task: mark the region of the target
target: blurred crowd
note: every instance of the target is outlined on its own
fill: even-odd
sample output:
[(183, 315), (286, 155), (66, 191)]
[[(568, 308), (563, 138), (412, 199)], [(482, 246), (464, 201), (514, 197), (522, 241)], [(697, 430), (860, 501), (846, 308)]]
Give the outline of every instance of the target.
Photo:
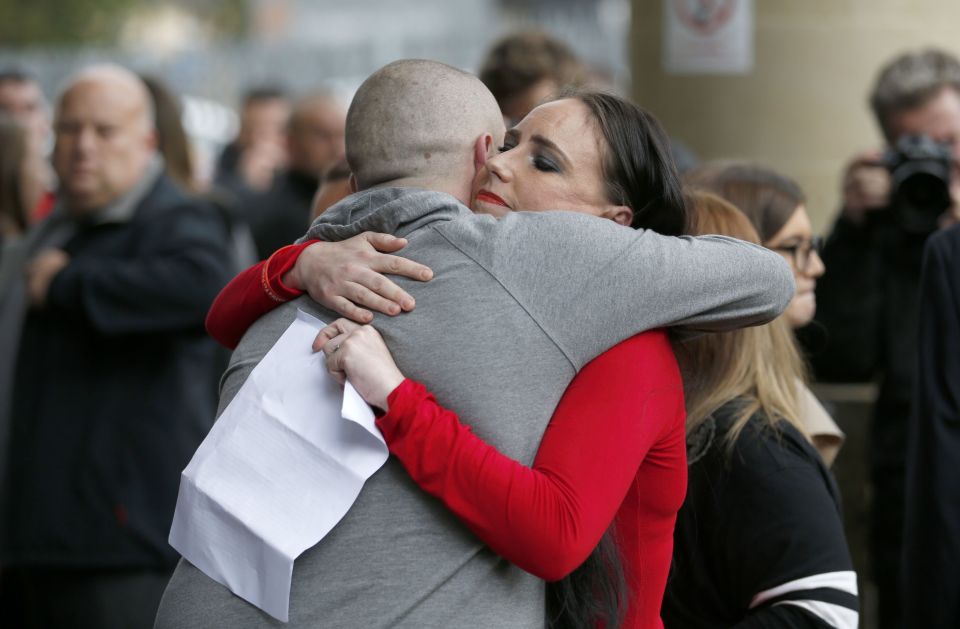
[[(379, 279), (403, 244), (367, 236), (355, 258), (316, 258), (305, 235), (312, 221), (370, 182), (358, 182), (347, 161), (348, 105), (323, 88), (294, 96), (279, 85), (251, 85), (239, 106), (240, 132), (221, 152), (212, 182), (199, 183), (178, 95), (159, 77), (137, 75), (116, 65), (81, 67), (58, 94), (45, 94), (26, 68), (0, 68), (0, 495), (0, 624), (9, 627), (150, 627), (179, 556), (167, 543), (181, 472), (212, 425), (229, 353), (206, 332), (231, 347), (241, 340), (253, 315), (305, 293), (339, 313), (367, 324), (375, 311), (392, 314), (411, 309), (416, 293)], [(611, 200), (596, 215), (668, 235), (725, 234), (777, 252), (792, 270), (796, 290), (782, 316), (762, 326), (672, 340), (685, 387), (686, 425), (679, 428), (688, 466), (685, 505), (676, 504), (671, 573), (655, 605), (667, 627), (722, 626), (857, 627), (860, 601), (831, 466), (844, 458), (844, 437), (829, 402), (815, 397), (810, 382), (879, 384), (868, 443), (871, 496), (868, 572), (858, 582), (875, 584), (877, 627), (956, 627), (960, 621), (960, 490), (953, 464), (960, 456), (960, 71), (960, 61), (944, 51), (924, 50), (881, 61), (869, 104), (887, 145), (850, 157), (833, 221), (824, 237), (814, 233), (804, 192), (791, 177), (764, 164), (734, 160), (699, 162), (689, 149), (668, 137), (660, 148), (655, 119), (643, 133), (610, 121), (621, 115), (592, 100), (605, 180), (594, 182)], [(610, 92), (604, 75), (579, 59), (567, 44), (540, 32), (525, 32), (497, 41), (475, 72), (499, 105), (506, 128), (531, 129), (557, 97)], [(528, 132), (510, 132), (487, 168), (493, 181), (506, 182), (526, 166), (563, 169), (536, 152), (508, 161)], [(688, 218), (675, 232), (647, 209), (672, 202), (659, 181), (678, 175)], [(589, 564), (547, 577), (566, 599)], [(623, 165), (609, 154), (657, 155), (662, 147), (667, 161)], [(207, 314), (221, 290), (242, 271), (219, 310)], [(545, 123), (541, 145), (566, 122), (554, 117)], [(515, 200), (480, 192), (476, 200), (510, 205)], [(605, 627), (640, 620), (604, 616)], [(596, 616), (561, 621), (597, 626)], [(357, 260), (373, 260), (357, 279)], [(732, 456), (749, 469), (729, 471)]]

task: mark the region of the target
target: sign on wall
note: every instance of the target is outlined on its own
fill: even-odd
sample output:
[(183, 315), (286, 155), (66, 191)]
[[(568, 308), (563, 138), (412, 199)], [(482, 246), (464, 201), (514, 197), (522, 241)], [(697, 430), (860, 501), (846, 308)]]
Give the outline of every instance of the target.
[(753, 0), (663, 0), (664, 5), (663, 52), (664, 71), (669, 74), (747, 74), (753, 69), (754, 41), (753, 19), (754, 13)]

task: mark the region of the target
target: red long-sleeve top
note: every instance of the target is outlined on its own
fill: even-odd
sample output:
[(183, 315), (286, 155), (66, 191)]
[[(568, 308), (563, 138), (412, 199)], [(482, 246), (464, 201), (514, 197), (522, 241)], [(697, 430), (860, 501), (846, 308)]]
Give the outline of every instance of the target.
[[(661, 628), (659, 613), (671, 559), (675, 518), (686, 491), (686, 459), (682, 381), (665, 332), (651, 331), (626, 340), (586, 365), (567, 388), (546, 430), (531, 468), (503, 455), (478, 437), (451, 411), (440, 406), (423, 385), (407, 379), (388, 397), (389, 411), (376, 421), (390, 449), (419, 486), (439, 499), (497, 553), (523, 569), (549, 581), (560, 579), (577, 567), (588, 556), (612, 522), (631, 597), (624, 627)], [(300, 294), (279, 282), (306, 244), (285, 248), (238, 276), (220, 293), (207, 318), (207, 330), (221, 343), (235, 346), (251, 322), (283, 301)]]
[(217, 296), (208, 312), (205, 324), (208, 333), (218, 342), (229, 349), (235, 349), (245, 333), (258, 318), (281, 304), (300, 296), (304, 292), (287, 286), (280, 280), (293, 266), (304, 249), (318, 241), (313, 240), (302, 243), (286, 246), (273, 253), (267, 260), (259, 262), (239, 274), (225, 286)]

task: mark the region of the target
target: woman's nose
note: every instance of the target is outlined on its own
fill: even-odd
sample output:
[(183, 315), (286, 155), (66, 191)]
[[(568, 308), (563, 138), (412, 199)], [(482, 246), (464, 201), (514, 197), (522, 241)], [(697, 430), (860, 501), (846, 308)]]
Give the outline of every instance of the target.
[(509, 159), (506, 153), (500, 153), (488, 159), (487, 164), (489, 171), (502, 181), (506, 182), (512, 180), (512, 169), (509, 164)]
[(823, 275), (826, 269), (825, 265), (819, 253), (815, 249), (810, 251), (809, 257), (804, 274), (808, 276), (808, 277), (817, 278)]

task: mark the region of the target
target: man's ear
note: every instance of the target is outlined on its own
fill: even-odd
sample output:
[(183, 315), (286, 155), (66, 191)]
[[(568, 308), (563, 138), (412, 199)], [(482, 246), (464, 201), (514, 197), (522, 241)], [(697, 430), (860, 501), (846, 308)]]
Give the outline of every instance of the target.
[(493, 145), (493, 135), (486, 133), (478, 137), (473, 146), (474, 153), (473, 157), (474, 161), (474, 167), (475, 171), (479, 171), (485, 164), (487, 160)]
[(627, 206), (620, 205), (616, 206), (609, 206), (605, 216), (611, 219), (621, 225), (630, 226), (633, 220), (634, 215), (632, 209)]
[(348, 181), (348, 186), (351, 194), (358, 192), (358, 185), (355, 176), (351, 171)]

